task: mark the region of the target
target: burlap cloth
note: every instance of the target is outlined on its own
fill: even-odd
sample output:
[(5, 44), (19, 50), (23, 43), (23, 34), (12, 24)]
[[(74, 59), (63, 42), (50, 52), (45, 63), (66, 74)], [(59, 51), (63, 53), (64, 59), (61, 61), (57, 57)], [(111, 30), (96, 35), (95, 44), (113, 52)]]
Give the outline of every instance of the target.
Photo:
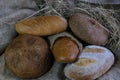
[[(67, 78), (65, 78), (63, 70), (64, 70), (65, 64), (60, 63), (56, 62), (54, 64), (48, 73), (47, 73), (41, 77), (40, 77), (36, 79), (22, 79), (18, 78), (11, 73), (6, 66), (4, 59), (4, 58), (3, 54), (2, 54), (4, 50), (8, 45), (15, 37), (17, 34), (15, 30), (15, 23), (19, 20), (23, 19), (33, 14), (34, 14), (35, 11), (39, 9), (38, 8), (34, 1), (35, 0), (0, 0), (0, 52), (2, 55), (0, 57), (0, 80), (67, 80)], [(113, 66), (106, 74), (102, 76), (98, 79), (96, 80), (120, 80), (120, 61), (118, 60)], [(118, 52), (119, 54), (120, 50), (118, 50)]]
[(15, 28), (14, 26), (17, 21), (26, 17), (33, 14), (37, 8), (37, 7), (34, 1), (32, 0), (0, 0), (0, 53), (2, 53), (6, 47), (12, 40), (16, 35), (17, 33), (15, 32)]

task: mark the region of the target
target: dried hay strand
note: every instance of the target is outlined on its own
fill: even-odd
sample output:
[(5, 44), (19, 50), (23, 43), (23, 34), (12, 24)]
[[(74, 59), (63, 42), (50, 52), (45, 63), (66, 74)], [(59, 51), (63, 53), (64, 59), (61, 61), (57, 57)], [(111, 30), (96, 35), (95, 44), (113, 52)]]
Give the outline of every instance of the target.
[(110, 30), (109, 31), (110, 35), (109, 40), (106, 46), (108, 48), (114, 52), (117, 57), (119, 54), (120, 53), (116, 53), (119, 49), (120, 51), (120, 14), (119, 16), (120, 10), (109, 9), (105, 9), (102, 4), (100, 4), (96, 6), (97, 5), (92, 5), (88, 3), (81, 2), (80, 0), (43, 0), (45, 1), (41, 0), (42, 2), (43, 1), (43, 3), (39, 5), (40, 10), (35, 13), (34, 16), (35, 14), (44, 15), (56, 15), (63, 16), (67, 18), (70, 18), (68, 17), (75, 13), (84, 13), (89, 15), (95, 19), (100, 23), (106, 27), (106, 28)]

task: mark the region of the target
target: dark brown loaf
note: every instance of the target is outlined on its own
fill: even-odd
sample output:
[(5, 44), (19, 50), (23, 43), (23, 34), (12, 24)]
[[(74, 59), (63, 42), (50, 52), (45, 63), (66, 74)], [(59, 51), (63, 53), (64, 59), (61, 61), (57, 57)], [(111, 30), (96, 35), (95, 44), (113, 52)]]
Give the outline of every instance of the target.
[(6, 50), (4, 55), (5, 61), (7, 65), (8, 68), (17, 76), (21, 78), (35, 78), (41, 76), (47, 72), (50, 68), (52, 64), (53, 61), (52, 60), (51, 54), (49, 52), (49, 48), (47, 43), (43, 38), (29, 35), (21, 35), (19, 36), (10, 44)]
[(94, 19), (91, 17), (90, 17), (87, 15), (80, 13), (78, 14), (76, 14), (70, 17), (69, 21), (69, 25), (72, 31), (76, 36), (84, 41), (86, 41), (88, 43), (98, 45), (102, 45), (106, 44), (106, 43), (108, 39), (109, 34), (107, 29), (99, 23)]

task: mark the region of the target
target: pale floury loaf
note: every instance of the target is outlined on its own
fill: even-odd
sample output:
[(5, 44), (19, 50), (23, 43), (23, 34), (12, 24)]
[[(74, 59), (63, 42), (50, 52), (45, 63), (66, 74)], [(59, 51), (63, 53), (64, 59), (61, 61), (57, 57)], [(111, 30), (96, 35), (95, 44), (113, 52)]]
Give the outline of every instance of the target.
[(114, 56), (112, 52), (107, 49), (103, 47), (93, 45), (89, 46), (85, 47), (85, 48), (79, 57), (78, 61), (77, 61), (74, 63), (69, 64), (65, 67), (64, 72), (66, 76), (67, 77), (72, 80), (93, 80), (98, 78), (108, 71), (110, 69), (114, 62)]

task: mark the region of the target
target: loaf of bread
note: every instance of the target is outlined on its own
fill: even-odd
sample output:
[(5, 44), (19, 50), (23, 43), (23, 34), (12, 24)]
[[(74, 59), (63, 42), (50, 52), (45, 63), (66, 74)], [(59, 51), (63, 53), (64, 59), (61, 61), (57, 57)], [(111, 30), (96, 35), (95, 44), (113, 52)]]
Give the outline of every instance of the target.
[(73, 62), (77, 60), (77, 56), (82, 52), (82, 44), (74, 37), (69, 33), (67, 32), (62, 32), (64, 33), (60, 33), (55, 35), (50, 36), (49, 38), (51, 45), (51, 49), (56, 61), (60, 62), (65, 63)]
[(65, 31), (67, 28), (67, 20), (64, 18), (60, 16), (40, 16), (31, 18), (23, 20), (22, 20), (16, 23), (16, 31), (20, 34), (28, 34), (40, 36), (45, 36), (59, 33)]
[(41, 76), (47, 72), (48, 72), (51, 67), (53, 63), (53, 58), (51, 54), (49, 52), (49, 47), (46, 41), (47, 40), (45, 40), (41, 37), (34, 36), (30, 35), (21, 35), (19, 36), (15, 39), (13, 41), (7, 48), (5, 51), (4, 57), (5, 61), (5, 62), (7, 66), (11, 71), (12, 72), (18, 77), (21, 78), (36, 78)]
[(78, 61), (77, 61), (74, 63), (69, 64), (65, 67), (64, 72), (65, 76), (70, 79), (73, 80), (93, 80), (99, 77), (109, 70), (113, 64), (114, 62), (114, 56), (111, 51), (110, 51), (107, 49), (103, 47), (92, 45), (90, 46), (85, 47), (85, 48), (79, 57)]
[(69, 20), (69, 24), (70, 28), (72, 31), (77, 37), (90, 44), (99, 45), (105, 45), (106, 44), (108, 40), (109, 32), (107, 28), (106, 28), (102, 25), (96, 20), (89, 16), (85, 14), (79, 13), (80, 14), (75, 14), (71, 16)]

